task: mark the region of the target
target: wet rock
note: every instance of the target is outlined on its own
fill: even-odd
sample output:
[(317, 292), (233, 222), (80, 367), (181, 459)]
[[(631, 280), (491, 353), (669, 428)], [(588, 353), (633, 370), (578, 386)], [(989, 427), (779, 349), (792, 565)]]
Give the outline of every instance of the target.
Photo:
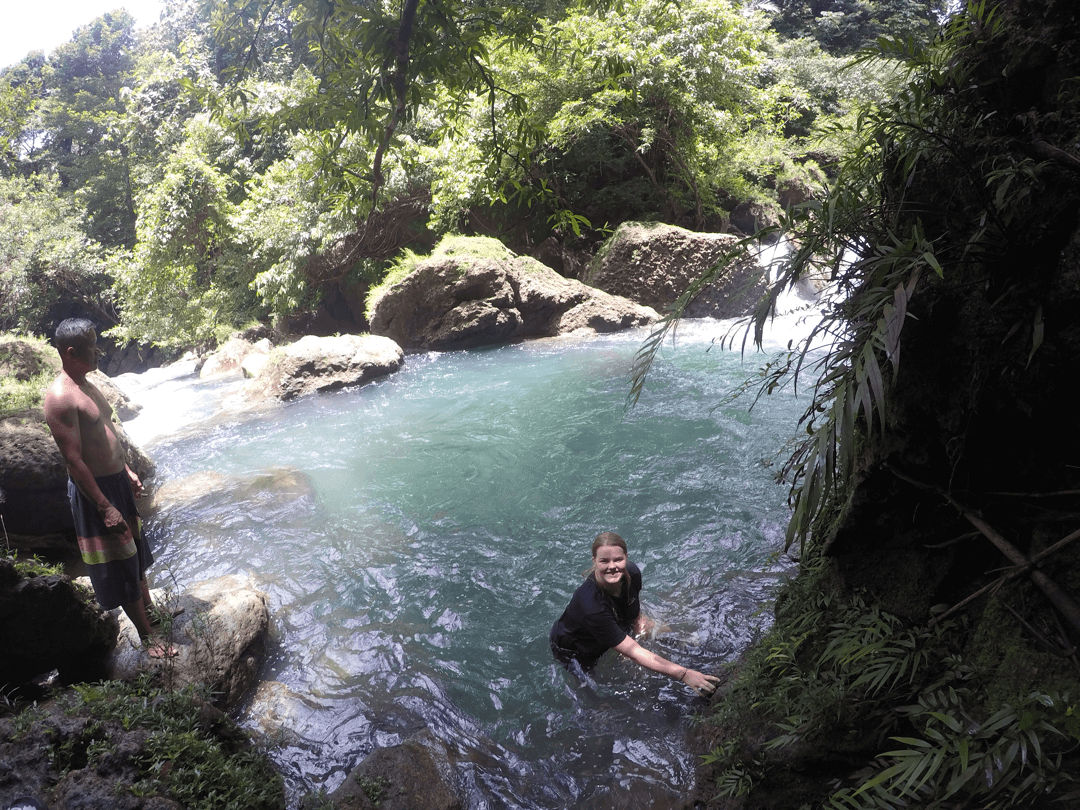
[[(738, 241), (737, 237), (727, 234), (693, 232), (676, 226), (654, 223), (624, 223), (597, 254), (590, 267), (587, 277), (589, 283), (616, 295), (620, 295), (661, 311), (672, 305), (695, 280), (718, 261)], [(690, 304), (685, 313), (689, 317), (731, 318), (748, 314), (764, 292), (763, 274), (755, 260), (734, 261)]]
[(243, 396), (250, 402), (273, 400), (289, 400), (312, 393), (334, 390), (366, 383), (397, 370), (403, 364), (404, 355), (400, 346), (389, 338), (372, 335), (345, 335), (326, 337), (308, 335), (295, 342), (279, 347), (270, 353), (265, 366), (259, 374), (245, 385)]
[(746, 235), (751, 235), (764, 228), (776, 226), (779, 220), (774, 210), (764, 204), (756, 202), (744, 202), (735, 206), (731, 213), (730, 218), (731, 225)]
[(116, 641), (118, 627), (115, 618), (99, 608), (90, 594), (62, 575), (24, 577), (16, 571), (14, 561), (0, 556), (0, 648), (4, 651), (0, 659), (0, 684), (19, 685), (56, 668), (63, 679), (70, 681), (103, 675), (105, 657)]
[(313, 706), (307, 697), (294, 691), (279, 681), (259, 681), (251, 700), (247, 713), (268, 738), (279, 740), (284, 736), (292, 736), (300, 729), (308, 729), (314, 733), (319, 733), (319, 724), (323, 722), (317, 707)]
[(778, 202), (783, 209), (790, 209), (807, 201), (812, 198), (812, 189), (804, 180), (790, 178), (779, 182), (776, 189)]
[(290, 502), (315, 498), (315, 491), (310, 479), (305, 473), (294, 468), (284, 467), (273, 467), (250, 476), (231, 476), (215, 471), (204, 471), (170, 481), (154, 490), (145, 511), (147, 515), (170, 509), (189, 509), (197, 512), (203, 510), (208, 500), (216, 499), (223, 493), (228, 493), (229, 503), (266, 498), (278, 503), (285, 501)]
[(132, 401), (116, 384), (112, 379), (98, 369), (87, 374), (87, 378), (103, 395), (112, 408), (117, 418), (122, 421), (135, 418), (142, 411), (142, 406)]
[(420, 261), (409, 275), (386, 290), (374, 304), (371, 320), (372, 332), (389, 336), (409, 350), (455, 350), (531, 338), (552, 336), (582, 329), (598, 332), (610, 332), (650, 323), (659, 318), (654, 310), (564, 277), (534, 259), (517, 256), (506, 249), (504, 256), (459, 254), (439, 255)]
[(254, 342), (239, 336), (234, 336), (205, 358), (199, 371), (200, 378), (204, 379), (242, 372), (247, 376), (256, 376), (248, 373), (248, 369), (253, 368), (260, 363), (264, 364), (272, 348), (269, 338), (264, 337)]
[(426, 732), (407, 740), (399, 745), (375, 750), (356, 768), (351, 772), (344, 783), (329, 796), (336, 810), (366, 810), (377, 806), (381, 810), (459, 810), (463, 805), (455, 791), (451, 767), (445, 749)]
[(165, 635), (178, 650), (178, 655), (170, 659), (152, 660), (143, 648), (136, 630), (126, 616), (120, 615), (120, 637), (108, 663), (109, 678), (129, 681), (144, 671), (159, 670), (173, 689), (197, 683), (209, 685), (221, 706), (228, 707), (237, 703), (255, 683), (264, 655), (269, 623), (269, 614), (266, 595), (245, 577), (231, 575), (195, 584), (177, 597), (171, 598), (159, 591), (152, 594), (155, 603), (170, 613), (178, 608), (184, 611), (166, 622)]

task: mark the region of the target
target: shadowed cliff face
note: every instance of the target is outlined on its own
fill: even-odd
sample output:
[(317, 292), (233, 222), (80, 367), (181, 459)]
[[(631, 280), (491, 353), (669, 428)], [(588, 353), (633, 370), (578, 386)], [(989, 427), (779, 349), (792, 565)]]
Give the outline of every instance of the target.
[[(924, 276), (911, 301), (903, 333), (903, 354), (890, 401), (890, 425), (872, 454), (830, 548), (852, 586), (869, 586), (891, 609), (913, 618), (925, 618), (932, 603), (957, 601), (1004, 559), (983, 536), (975, 536), (958, 506), (978, 513), (1022, 551), (1029, 553), (1068, 534), (1080, 513), (1080, 497), (1058, 494), (1080, 490), (1080, 434), (1075, 429), (1074, 389), (1080, 366), (1080, 160), (1074, 147), (1080, 137), (1080, 91), (1074, 78), (1080, 70), (1078, 10), (1071, 4), (1018, 1), (1004, 5), (1002, 34), (963, 52), (971, 77), (962, 85), (941, 87), (952, 115), (969, 127), (981, 115), (969, 138), (953, 142), (906, 174), (898, 170), (888, 181), (886, 196), (905, 199), (908, 217), (919, 217), (938, 254), (952, 257), (941, 278)], [(1020, 169), (1014, 184), (1002, 191), (991, 172)], [(923, 489), (899, 478), (897, 471), (922, 484)], [(1071, 565), (1056, 557), (1066, 579)]]

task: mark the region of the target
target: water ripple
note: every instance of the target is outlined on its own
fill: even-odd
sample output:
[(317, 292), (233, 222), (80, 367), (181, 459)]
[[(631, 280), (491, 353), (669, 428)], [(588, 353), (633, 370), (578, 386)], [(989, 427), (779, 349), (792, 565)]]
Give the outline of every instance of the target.
[[(770, 596), (788, 568), (772, 557), (781, 546), (786, 515), (783, 493), (764, 464), (786, 441), (800, 409), (788, 394), (764, 400), (751, 415), (733, 405), (716, 405), (758, 365), (711, 346), (708, 324), (663, 351), (638, 407), (626, 411), (627, 374), (642, 334), (531, 343), (491, 350), (410, 356), (404, 370), (371, 386), (310, 398), (241, 420), (212, 416), (199, 431), (173, 436), (154, 447), (162, 503), (146, 520), (158, 561), (154, 574), (169, 573), (179, 586), (223, 573), (247, 572), (269, 593), (274, 643), (262, 676), (266, 680), (241, 719), (270, 734), (294, 804), (307, 790), (334, 788), (373, 747), (396, 744), (425, 728), (447, 748), (468, 807), (555, 808), (617, 804), (620, 790), (659, 798), (692, 788), (695, 764), (683, 741), (696, 698), (683, 687), (609, 654), (584, 683), (551, 662), (545, 636), (587, 567), (589, 540), (602, 528), (621, 532), (644, 573), (643, 605), (670, 629), (645, 644), (689, 666), (716, 671), (763, 630)], [(209, 404), (178, 393), (172, 380), (170, 394), (198, 413), (213, 413)]]

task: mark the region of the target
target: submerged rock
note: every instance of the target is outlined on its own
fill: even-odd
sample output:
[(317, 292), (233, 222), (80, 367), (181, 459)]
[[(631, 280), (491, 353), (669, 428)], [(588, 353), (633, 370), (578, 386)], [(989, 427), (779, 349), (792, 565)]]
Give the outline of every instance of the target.
[[(674, 303), (690, 284), (716, 263), (739, 239), (731, 234), (693, 232), (676, 226), (654, 223), (623, 223), (594, 258), (586, 277), (587, 282), (616, 295), (620, 295), (662, 311)], [(714, 282), (702, 290), (685, 312), (685, 316), (728, 318), (748, 315), (765, 290), (763, 272), (756, 261), (743, 259), (730, 263)]]
[(167, 614), (181, 608), (181, 613), (164, 622), (163, 633), (179, 651), (172, 659), (152, 660), (142, 645), (134, 625), (121, 613), (119, 640), (108, 661), (109, 678), (129, 681), (144, 671), (159, 670), (173, 689), (190, 684), (206, 684), (214, 693), (219, 704), (225, 708), (234, 705), (254, 686), (264, 655), (269, 623), (269, 614), (266, 595), (244, 576), (230, 575), (195, 584), (175, 598), (169, 598), (159, 590), (151, 594), (155, 602)]
[(329, 796), (336, 810), (366, 810), (377, 807), (381, 810), (459, 810), (463, 805), (453, 787), (453, 776), (445, 749), (428, 733), (421, 733), (399, 745), (377, 749), (349, 774), (344, 783)]
[(222, 493), (226, 493), (230, 504), (245, 501), (267, 500), (279, 504), (283, 502), (293, 503), (305, 499), (315, 499), (315, 489), (307, 474), (297, 469), (289, 467), (273, 467), (248, 476), (232, 476), (216, 471), (203, 471), (165, 483), (154, 491), (145, 510), (145, 515), (150, 516), (162, 510), (189, 509), (197, 513), (205, 509), (208, 501), (220, 498)]
[(409, 350), (457, 350), (530, 338), (553, 336), (579, 330), (609, 332), (648, 324), (658, 319), (655, 310), (564, 277), (534, 259), (517, 256), (504, 247), (502, 255), (479, 255), (463, 252), (437, 254), (418, 262), (409, 274), (381, 292), (372, 305), (371, 332), (389, 336)]

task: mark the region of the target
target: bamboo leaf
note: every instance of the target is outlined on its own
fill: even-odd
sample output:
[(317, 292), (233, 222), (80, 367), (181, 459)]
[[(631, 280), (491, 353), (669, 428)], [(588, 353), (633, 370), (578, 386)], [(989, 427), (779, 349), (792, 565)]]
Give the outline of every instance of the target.
[(1032, 330), (1032, 345), (1025, 367), (1029, 367), (1034, 356), (1043, 343), (1045, 329), (1042, 306), (1040, 305), (1036, 310)]

